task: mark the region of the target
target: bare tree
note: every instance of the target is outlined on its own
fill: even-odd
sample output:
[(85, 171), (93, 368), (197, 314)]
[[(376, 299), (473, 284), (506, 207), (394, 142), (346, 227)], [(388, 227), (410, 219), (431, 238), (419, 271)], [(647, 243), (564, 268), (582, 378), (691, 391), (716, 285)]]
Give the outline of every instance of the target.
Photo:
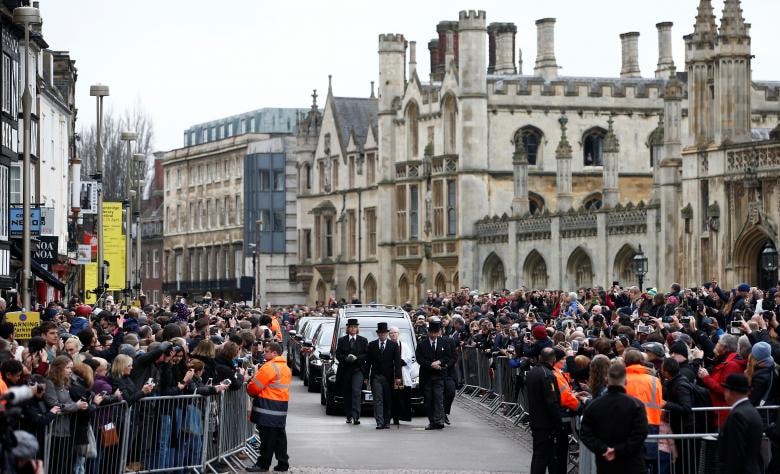
[[(138, 103), (133, 109), (129, 109), (120, 114), (116, 114), (112, 109), (105, 109), (103, 117), (102, 138), (104, 150), (103, 188), (105, 201), (121, 201), (127, 198), (126, 185), (127, 173), (129, 162), (126, 143), (121, 140), (122, 131), (133, 131), (137, 133), (137, 140), (132, 143), (131, 154), (142, 153), (147, 157), (144, 173), (144, 177), (149, 183), (149, 174), (154, 170), (149, 164), (149, 158), (152, 154), (153, 129), (152, 120)], [(96, 170), (96, 156), (95, 152), (96, 138), (96, 128), (94, 124), (80, 132), (80, 140), (78, 144), (78, 153), (82, 162), (81, 171), (83, 180), (89, 180)]]

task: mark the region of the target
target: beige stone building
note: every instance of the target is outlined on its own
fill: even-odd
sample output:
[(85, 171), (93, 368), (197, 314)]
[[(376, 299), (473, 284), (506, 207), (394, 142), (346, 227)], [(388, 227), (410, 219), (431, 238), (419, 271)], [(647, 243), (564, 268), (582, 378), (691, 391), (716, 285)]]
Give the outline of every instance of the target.
[(164, 275), (163, 292), (170, 294), (187, 293), (193, 297), (202, 295), (206, 291), (211, 291), (214, 298), (220, 297), (235, 301), (241, 299), (240, 277), (252, 275), (244, 267), (242, 212), (243, 206), (243, 163), (249, 143), (267, 136), (250, 133), (173, 150), (166, 153), (163, 161), (164, 177)]
[[(426, 289), (543, 287), (552, 288), (635, 283), (631, 262), (640, 245), (650, 264), (645, 285), (665, 287), (676, 281), (690, 286), (715, 277), (725, 285), (762, 280), (757, 261), (764, 246), (777, 241), (779, 159), (776, 144), (768, 136), (780, 117), (777, 83), (751, 81), (750, 37), (737, 0), (727, 0), (718, 28), (709, 0), (699, 2), (694, 33), (675, 43), (670, 22), (658, 23), (658, 64), (649, 78), (638, 67), (638, 32), (621, 33), (622, 69), (613, 77), (560, 77), (554, 42), (554, 18), (537, 20), (537, 55), (533, 70), (524, 73), (512, 23), (488, 23), (485, 11), (461, 11), (458, 20), (438, 23), (437, 38), (428, 43), (432, 69), (423, 80), (416, 66), (416, 43), (399, 34), (380, 34), (378, 95), (363, 99), (338, 98), (330, 90), (322, 115), (311, 113), (299, 131), (299, 174), (298, 221), (301, 261), (299, 271), (312, 301), (357, 295), (364, 301), (420, 301)], [(685, 47), (687, 63), (677, 71), (672, 59), (672, 47)]]

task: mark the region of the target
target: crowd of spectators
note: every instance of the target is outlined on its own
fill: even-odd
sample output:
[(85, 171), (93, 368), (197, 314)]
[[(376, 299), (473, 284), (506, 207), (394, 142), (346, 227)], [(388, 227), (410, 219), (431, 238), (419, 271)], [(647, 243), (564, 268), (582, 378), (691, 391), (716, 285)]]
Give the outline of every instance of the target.
[[(574, 292), (520, 289), (485, 292), (464, 288), (452, 293), (427, 292), (422, 304), (405, 303), (418, 337), (424, 337), (430, 320), (440, 319), (444, 335), (453, 339), (458, 349), (473, 347), (493, 364), (501, 357), (508, 357), (511, 367), (531, 368), (544, 348), (553, 348), (556, 355), (556, 378), (560, 374), (562, 420), (582, 412), (589, 402), (605, 393), (610, 359), (621, 358), (627, 367), (629, 394), (633, 381), (646, 376), (656, 379), (661, 410), (655, 413), (654, 400), (646, 400), (652, 433), (687, 433), (717, 430), (728, 410), (704, 418), (690, 409), (696, 406), (726, 406), (722, 384), (731, 373), (745, 373), (751, 385), (750, 400), (756, 406), (780, 403), (778, 319), (775, 306), (780, 297), (776, 287), (765, 292), (744, 284), (728, 291), (713, 281), (696, 288), (683, 288), (675, 284), (665, 291), (620, 286), (616, 281), (611, 288), (581, 288)], [(0, 392), (30, 384), (44, 388), (20, 406), (21, 414), (8, 422), (10, 429), (17, 429), (18, 438), (37, 439), (37, 460), (42, 458), (44, 432), (49, 429), (60, 472), (111, 472), (105, 453), (94, 453), (85, 428), (99, 407), (123, 401), (131, 405), (144, 398), (197, 393), (207, 395), (240, 388), (263, 358), (262, 341), (281, 340), (281, 330), (303, 316), (335, 313), (345, 301), (260, 309), (207, 298), (194, 304), (178, 296), (162, 304), (127, 308), (109, 300), (97, 307), (85, 305), (75, 298), (68, 303), (52, 302), (41, 311), (41, 322), (29, 339), (17, 342), (13, 324), (3, 321), (5, 302), (0, 303)], [(168, 417), (155, 434), (145, 437), (127, 457), (133, 468), (164, 469), (169, 463), (201, 448), (181, 436), (176, 417)], [(685, 450), (700, 450), (693, 443), (671, 442), (645, 446), (648, 463), (660, 462), (659, 473), (692, 457), (682, 455)], [(774, 415), (767, 417), (766, 431), (771, 438), (777, 429)], [(775, 438), (773, 463), (780, 462)], [(35, 464), (14, 467), (21, 473)]]
[[(67, 304), (53, 302), (41, 310), (41, 324), (33, 328), (30, 339), (17, 340), (14, 324), (5, 320), (5, 311), (0, 311), (0, 396), (29, 394), (5, 403), (2, 412), (2, 472), (39, 472), (44, 454), (44, 437), (49, 435), (49, 472), (74, 473), (108, 473), (144, 469), (165, 469), (176, 465), (197, 464), (201, 454), (200, 436), (195, 436), (183, 408), (172, 408), (161, 401), (177, 396), (195, 394), (209, 396), (228, 390), (239, 390), (263, 360), (263, 344), (282, 337), (276, 312), (207, 299), (195, 304), (179, 297), (163, 306), (125, 307), (107, 299), (106, 303), (95, 307), (83, 304), (75, 298)], [(146, 398), (143, 409), (135, 410), (129, 431), (132, 440), (126, 466), (118, 466), (118, 438), (124, 419), (111, 407), (136, 405)], [(14, 437), (18, 447), (11, 449)]]

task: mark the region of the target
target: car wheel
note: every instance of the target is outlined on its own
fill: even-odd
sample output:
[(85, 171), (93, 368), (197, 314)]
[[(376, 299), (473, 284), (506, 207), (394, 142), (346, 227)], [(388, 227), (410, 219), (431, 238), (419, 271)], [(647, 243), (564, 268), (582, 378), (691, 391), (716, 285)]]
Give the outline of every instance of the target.
[(326, 415), (338, 415), (338, 411), (332, 396), (327, 396), (326, 399), (325, 407), (326, 407), (325, 411)]
[(311, 378), (311, 372), (307, 367), (307, 373), (304, 385), (308, 386), (308, 392), (316, 392), (318, 387), (316, 387), (312, 379)]

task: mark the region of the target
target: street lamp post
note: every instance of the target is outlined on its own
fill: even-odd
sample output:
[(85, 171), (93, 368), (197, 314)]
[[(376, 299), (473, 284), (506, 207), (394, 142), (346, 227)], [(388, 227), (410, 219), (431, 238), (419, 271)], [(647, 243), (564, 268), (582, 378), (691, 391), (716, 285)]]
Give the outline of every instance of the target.
[(137, 202), (135, 214), (136, 228), (136, 234), (135, 273), (134, 287), (136, 288), (140, 304), (140, 297), (142, 285), (141, 272), (141, 255), (142, 245), (141, 222), (141, 214), (142, 192), (144, 184), (143, 178), (145, 173), (145, 155), (140, 153), (132, 155), (136, 164), (136, 196)]
[(253, 276), (252, 295), (252, 306), (254, 307), (256, 304), (257, 277), (256, 270), (257, 245), (254, 243), (249, 243), (248, 246), (252, 251), (252, 272)]
[(103, 224), (103, 191), (102, 187), (103, 183), (102, 177), (103, 171), (103, 148), (101, 140), (102, 128), (103, 104), (103, 98), (109, 95), (109, 89), (108, 85), (97, 84), (90, 86), (90, 96), (96, 97), (97, 114), (96, 131), (96, 143), (95, 147), (96, 157), (96, 165), (94, 177), (97, 187), (97, 213), (98, 253), (97, 257), (98, 267), (98, 279), (97, 298), (101, 297), (105, 289), (104, 247)]
[(127, 197), (125, 209), (126, 244), (125, 248), (126, 254), (126, 287), (126, 299), (130, 298), (132, 287), (132, 274), (133, 268), (131, 237), (132, 213), (133, 201), (132, 197), (133, 179), (133, 157), (131, 148), (132, 144), (137, 138), (137, 133), (132, 131), (125, 131), (121, 133), (121, 140), (127, 143), (127, 149), (128, 159), (126, 177), (126, 193)]
[(23, 24), (25, 40), (25, 66), (24, 77), (25, 85), (22, 97), (23, 117), (23, 211), (23, 250), (23, 273), (21, 289), (22, 297), (22, 305), (25, 310), (30, 310), (31, 251), (30, 245), (31, 241), (30, 200), (30, 184), (31, 180), (30, 173), (31, 135), (31, 116), (32, 98), (29, 83), (30, 44), (29, 37), (30, 26), (41, 22), (38, 8), (21, 6), (14, 9), (13, 14), (14, 23)]
[(641, 293), (643, 285), (644, 278), (648, 271), (648, 260), (642, 250), (641, 243), (638, 248), (638, 253), (633, 257), (634, 272), (638, 279), (639, 288)]

